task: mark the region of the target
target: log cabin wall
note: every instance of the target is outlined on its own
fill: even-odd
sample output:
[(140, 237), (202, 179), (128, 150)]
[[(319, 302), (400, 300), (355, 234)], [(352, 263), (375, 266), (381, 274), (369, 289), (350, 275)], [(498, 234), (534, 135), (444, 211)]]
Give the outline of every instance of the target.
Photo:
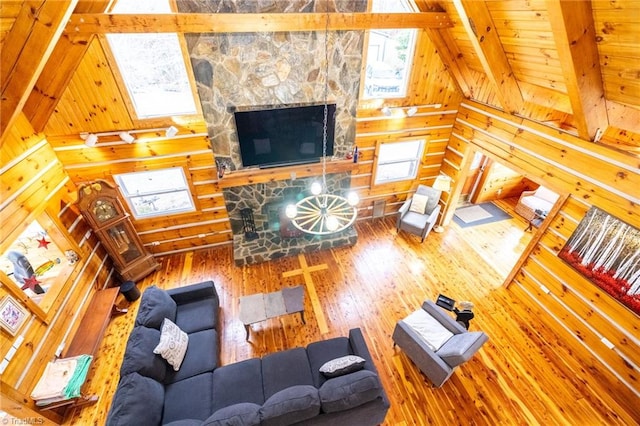
[[(543, 184), (558, 193), (568, 196), (556, 215), (548, 218), (549, 225), (527, 250), (519, 265), (505, 284), (513, 291), (548, 313), (548, 320), (554, 327), (571, 331), (577, 345), (582, 345), (598, 357), (604, 366), (618, 377), (631, 389), (640, 395), (640, 382), (638, 374), (640, 367), (640, 329), (636, 315), (562, 261), (557, 255), (591, 206), (595, 206), (640, 229), (640, 202), (637, 189), (640, 184), (640, 172), (637, 158), (538, 124), (525, 119), (520, 119), (484, 105), (464, 101), (456, 119), (446, 159), (451, 174), (463, 173), (474, 151), (478, 151), (513, 168), (538, 183)], [(453, 208), (445, 213), (447, 223), (453, 213)]]
[(68, 344), (75, 333), (89, 300), (97, 289), (114, 285), (112, 262), (75, 207), (76, 189), (52, 147), (43, 135), (35, 132), (24, 115), (20, 114), (3, 140), (0, 178), (3, 182), (0, 215), (1, 229), (0, 252), (4, 253), (12, 242), (35, 220), (44, 215), (48, 216), (56, 229), (47, 229), (50, 235), (54, 232), (67, 240), (65, 246), (77, 252), (79, 259), (70, 275), (62, 282), (54, 283), (60, 288), (56, 296), (45, 309), (35, 303), (5, 273), (0, 273), (0, 300), (9, 295), (28, 310), (28, 318), (14, 336), (2, 329), (1, 336), (0, 358), (5, 359), (13, 346), (17, 349), (2, 374), (3, 410), (22, 418), (48, 416), (55, 421), (60, 421), (54, 413), (35, 412), (35, 407), (29, 396), (48, 361), (53, 360), (57, 348), (62, 344)]

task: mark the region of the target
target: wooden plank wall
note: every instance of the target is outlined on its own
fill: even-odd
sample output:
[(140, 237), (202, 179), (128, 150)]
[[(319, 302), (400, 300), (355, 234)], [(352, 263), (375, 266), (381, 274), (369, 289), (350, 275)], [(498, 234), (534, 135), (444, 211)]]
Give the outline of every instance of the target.
[[(526, 176), (568, 197), (511, 282), (506, 283), (510, 290), (547, 313), (550, 326), (572, 332), (576, 344), (584, 346), (602, 361), (603, 367), (611, 371), (640, 396), (640, 327), (637, 316), (559, 259), (557, 255), (590, 207), (596, 206), (640, 229), (640, 201), (637, 188), (640, 184), (640, 172), (637, 158), (577, 138), (524, 119), (520, 119), (483, 105), (465, 101), (461, 106), (452, 134), (451, 144), (456, 152), (448, 151), (445, 161), (451, 164), (452, 170), (463, 170), (471, 153), (476, 149), (520, 171)], [(606, 342), (611, 342), (614, 347), (610, 349)]]
[[(63, 288), (50, 308), (39, 317), (36, 313), (37, 309), (29, 310), (32, 303), (23, 292), (14, 288), (4, 274), (0, 274), (0, 300), (9, 293), (32, 313), (15, 337), (4, 331), (0, 331), (1, 337), (0, 357), (4, 358), (20, 336), (24, 339), (2, 375), (2, 410), (19, 417), (42, 417), (45, 413), (28, 410), (36, 410), (29, 397), (47, 362), (53, 359), (56, 350), (61, 343), (70, 341), (86, 308), (86, 302), (96, 289), (113, 285), (113, 270), (111, 261), (80, 215), (74, 203), (76, 196), (76, 188), (69, 178), (51, 146), (41, 134), (36, 134), (24, 114), (20, 115), (2, 142), (1, 174), (2, 186), (1, 233), (0, 246), (3, 252), (12, 241), (34, 220), (43, 213), (47, 214), (78, 250), (79, 259), (73, 272), (64, 283), (56, 283)], [(46, 415), (58, 420), (53, 412)]]

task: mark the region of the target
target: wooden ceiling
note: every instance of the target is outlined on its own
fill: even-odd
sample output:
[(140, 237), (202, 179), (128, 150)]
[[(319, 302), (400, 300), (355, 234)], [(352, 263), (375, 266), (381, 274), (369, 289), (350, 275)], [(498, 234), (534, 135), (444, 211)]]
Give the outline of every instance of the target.
[[(422, 13), (385, 15), (365, 14), (332, 14), (330, 27), (334, 29), (357, 28), (423, 27), (464, 96), (578, 135), (585, 140), (594, 140), (602, 131), (601, 142), (640, 157), (640, 0), (594, 0), (590, 1), (556, 0), (415, 0)], [(16, 114), (23, 110), (37, 130), (43, 129), (86, 52), (94, 33), (167, 31), (190, 32), (242, 31), (244, 27), (269, 31), (300, 30), (325, 26), (318, 16), (303, 14), (277, 17), (254, 14), (231, 17), (210, 15), (182, 14), (160, 16), (102, 15), (110, 1), (46, 0), (3, 0), (0, 4), (0, 31), (2, 55), (2, 135)]]

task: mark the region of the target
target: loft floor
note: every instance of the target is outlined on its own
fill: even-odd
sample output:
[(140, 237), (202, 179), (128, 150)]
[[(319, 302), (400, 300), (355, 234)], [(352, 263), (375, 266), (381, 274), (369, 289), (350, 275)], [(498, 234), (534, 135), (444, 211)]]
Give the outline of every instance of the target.
[[(281, 317), (253, 325), (250, 342), (245, 341), (245, 330), (238, 317), (240, 295), (271, 291), (303, 282), (301, 274), (283, 279), (283, 273), (301, 268), (300, 259), (295, 257), (242, 267), (235, 266), (231, 246), (215, 249), (194, 251), (161, 259), (162, 269), (138, 284), (142, 288), (155, 284), (166, 289), (211, 279), (216, 283), (222, 306), (222, 363), (226, 364), (336, 336), (344, 336), (351, 327), (362, 327), (391, 403), (385, 425), (437, 425), (610, 424), (640, 424), (637, 398), (601, 366), (586, 349), (577, 349), (559, 327), (543, 322), (544, 315), (515, 288), (506, 290), (501, 283), (532, 234), (523, 232), (527, 223), (516, 215), (509, 220), (462, 230), (453, 223), (441, 234), (431, 233), (422, 245), (418, 237), (396, 232), (394, 217), (357, 222), (359, 241), (354, 247), (306, 254), (303, 260), (310, 266), (326, 264), (328, 268), (311, 273), (317, 300), (305, 295), (305, 326), (298, 315)], [(436, 298), (440, 292), (458, 300), (466, 299), (474, 302), (476, 315), (470, 329), (484, 330), (491, 338), (474, 358), (460, 368), (442, 388), (434, 389), (399, 349), (393, 349), (390, 336), (396, 321), (419, 307), (423, 300)], [(84, 408), (68, 419), (67, 424), (104, 424), (110, 401), (117, 384), (121, 359), (138, 307), (134, 301), (128, 314), (114, 319), (108, 329), (93, 366), (89, 388), (101, 397), (96, 405)], [(510, 201), (498, 203), (508, 210)]]

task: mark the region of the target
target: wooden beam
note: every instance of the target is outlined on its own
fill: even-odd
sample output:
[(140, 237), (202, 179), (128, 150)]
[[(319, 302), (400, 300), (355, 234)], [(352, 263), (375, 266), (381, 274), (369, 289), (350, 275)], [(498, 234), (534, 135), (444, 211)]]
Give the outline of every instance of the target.
[[(40, 75), (24, 106), (23, 111), (36, 131), (41, 132), (44, 128), (86, 52), (94, 35), (90, 34), (70, 35), (65, 33), (58, 41), (50, 57)], [(110, 0), (80, 0), (75, 9), (75, 13), (100, 13), (106, 10)]]
[(78, 0), (41, 0), (37, 1), (25, 1), (19, 14), (4, 42), (1, 54), (0, 83), (2, 89), (0, 113), (0, 139), (4, 137), (7, 130), (13, 123), (21, 111), (34, 85), (64, 28), (65, 24), (70, 16)]
[[(231, 33), (262, 32), (303, 31), (316, 31), (325, 29), (327, 15), (319, 13), (227, 14), (201, 14), (177, 13), (156, 15), (150, 14), (73, 14), (65, 30), (66, 33), (152, 33), (165, 32), (188, 33)], [(446, 12), (427, 12), (425, 13), (334, 13), (329, 15), (329, 30), (357, 30), (409, 28), (443, 28), (453, 26)]]
[(479, 58), (484, 70), (495, 89), (499, 100), (503, 108), (510, 113), (517, 113), (522, 109), (524, 101), (519, 87), (501, 43), (500, 39), (485, 1), (475, 0), (452, 0), (460, 17), (462, 23)]
[(598, 129), (605, 130), (608, 126), (607, 110), (598, 49), (595, 42), (596, 34), (592, 11), (591, 2), (580, 2), (564, 0), (547, 0), (548, 13), (558, 53), (574, 115), (575, 125), (581, 138), (587, 140), (593, 140)]
[(443, 63), (465, 97), (469, 99), (473, 98), (473, 78), (461, 51), (456, 42), (451, 35), (450, 31), (446, 29), (441, 29), (427, 28), (425, 31), (435, 46), (440, 57)]

